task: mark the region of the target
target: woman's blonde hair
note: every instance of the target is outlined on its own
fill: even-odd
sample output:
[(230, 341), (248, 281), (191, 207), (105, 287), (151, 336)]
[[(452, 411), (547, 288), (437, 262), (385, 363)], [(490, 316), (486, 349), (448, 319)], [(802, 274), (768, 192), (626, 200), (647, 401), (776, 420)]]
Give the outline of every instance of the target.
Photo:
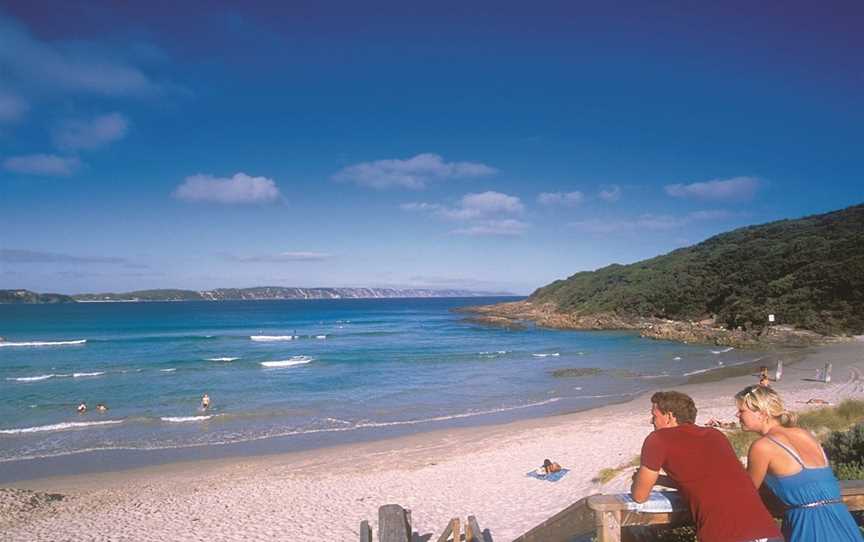
[(736, 394), (735, 397), (737, 403), (744, 406), (753, 412), (762, 413), (778, 420), (781, 425), (785, 427), (794, 427), (797, 422), (797, 414), (787, 410), (781, 398), (778, 393), (769, 387), (753, 385), (755, 386), (749, 386)]

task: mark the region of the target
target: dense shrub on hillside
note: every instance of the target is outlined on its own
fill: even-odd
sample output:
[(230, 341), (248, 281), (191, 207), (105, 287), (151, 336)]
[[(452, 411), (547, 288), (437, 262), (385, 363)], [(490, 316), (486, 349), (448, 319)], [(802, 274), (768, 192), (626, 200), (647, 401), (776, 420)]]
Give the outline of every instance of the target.
[(864, 204), (831, 213), (743, 228), (716, 236), (696, 245), (630, 265), (613, 265), (591, 272), (582, 272), (539, 289), (530, 296), (531, 301), (552, 302), (565, 311), (585, 314), (612, 312), (624, 315), (687, 320), (712, 316), (728, 327), (758, 328), (766, 324), (768, 313), (777, 315), (779, 322), (828, 334), (864, 332)]
[(864, 424), (860, 424), (848, 431), (832, 433), (824, 443), (824, 449), (838, 478), (842, 480), (864, 480)]

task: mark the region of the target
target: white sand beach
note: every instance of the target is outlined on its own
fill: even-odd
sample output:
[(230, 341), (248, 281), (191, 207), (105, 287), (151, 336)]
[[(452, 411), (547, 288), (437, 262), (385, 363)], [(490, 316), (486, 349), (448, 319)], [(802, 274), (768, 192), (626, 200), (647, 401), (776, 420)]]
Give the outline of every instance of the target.
[[(377, 508), (386, 503), (397, 503), (412, 510), (415, 531), (436, 539), (451, 517), (473, 515), (496, 541), (509, 541), (585, 495), (602, 492), (617, 492), (628, 486), (630, 469), (605, 486), (592, 481), (601, 469), (629, 462), (639, 451), (643, 438), (650, 432), (648, 395), (626, 403), (578, 413), (488, 427), (444, 430), (376, 442), (342, 446), (307, 452), (245, 458), (190, 462), (127, 471), (23, 481), (0, 491), (0, 530), (4, 541), (116, 540), (359, 540), (359, 523), (365, 518), (377, 524)], [(782, 381), (774, 384), (794, 410), (803, 410), (811, 397), (835, 403), (849, 397), (864, 399), (864, 341), (820, 348), (795, 365), (787, 366)], [(696, 398), (700, 424), (712, 417), (734, 420), (733, 393), (756, 380), (751, 375), (716, 382), (678, 387)], [(539, 466), (547, 457), (572, 470), (556, 484), (531, 478), (525, 473)], [(833, 363), (833, 382), (829, 384), (809, 380), (825, 362)], [(64, 494), (63, 500), (53, 500), (19, 490)]]

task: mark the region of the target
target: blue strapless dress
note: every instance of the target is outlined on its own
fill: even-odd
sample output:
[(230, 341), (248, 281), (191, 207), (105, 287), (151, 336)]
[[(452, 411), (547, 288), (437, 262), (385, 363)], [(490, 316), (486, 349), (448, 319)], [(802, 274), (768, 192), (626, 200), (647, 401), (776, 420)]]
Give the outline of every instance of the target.
[(782, 529), (786, 542), (860, 542), (864, 541), (858, 527), (844, 503), (838, 502), (841, 498), (839, 484), (830, 467), (807, 468), (795, 450), (768, 436), (769, 440), (779, 445), (791, 455), (802, 467), (801, 471), (793, 475), (783, 476), (766, 475), (765, 482), (778, 498), (790, 508), (784, 514)]

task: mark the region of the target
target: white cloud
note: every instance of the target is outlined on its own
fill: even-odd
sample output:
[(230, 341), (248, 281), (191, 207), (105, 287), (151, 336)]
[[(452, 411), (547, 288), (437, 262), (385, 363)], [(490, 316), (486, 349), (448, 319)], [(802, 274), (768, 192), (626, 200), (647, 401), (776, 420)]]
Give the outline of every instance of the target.
[(443, 208), (438, 204), (434, 204), (419, 202), (412, 202), (410, 203), (405, 203), (400, 205), (400, 209), (407, 211), (430, 212), (437, 211)]
[(519, 236), (530, 226), (526, 223), (515, 219), (505, 219), (501, 220), (486, 220), (478, 222), (466, 227), (457, 229), (452, 232), (456, 234), (474, 236)]
[(16, 173), (49, 176), (67, 176), (71, 175), (82, 165), (77, 157), (67, 157), (45, 154), (36, 154), (23, 156), (11, 157), (4, 160), (3, 167), (8, 171)]
[(467, 178), (486, 176), (494, 174), (497, 170), (481, 163), (465, 162), (444, 162), (443, 158), (437, 154), (425, 153), (404, 160), (390, 159), (359, 163), (345, 167), (334, 175), (333, 179), (339, 181), (353, 182), (359, 185), (380, 189), (396, 187), (415, 189), (423, 189), (428, 183), (439, 180)]
[(640, 231), (668, 231), (678, 229), (697, 221), (723, 220), (732, 217), (731, 213), (721, 210), (703, 210), (689, 213), (683, 216), (644, 214), (636, 218), (607, 220), (593, 219), (572, 222), (567, 225), (585, 233), (607, 234)]
[(524, 211), (524, 206), (519, 198), (498, 192), (491, 191), (480, 193), (470, 193), (463, 196), (455, 206), (449, 207), (438, 204), (417, 202), (402, 204), (400, 208), (407, 211), (427, 212), (450, 220), (465, 221), (484, 218), (493, 218), (497, 216), (520, 214)]
[(88, 119), (68, 119), (59, 123), (53, 130), (53, 139), (58, 148), (65, 150), (91, 150), (96, 149), (123, 138), (127, 132), (129, 123), (125, 116), (116, 112)]
[(431, 203), (407, 203), (400, 206), (403, 210), (417, 212), (424, 212), (443, 219), (465, 223), (465, 226), (450, 232), (465, 235), (498, 235), (511, 236), (520, 235), (530, 225), (510, 217), (514, 215), (521, 215), (524, 210), (524, 206), (519, 198), (494, 191), (489, 191), (481, 193), (470, 193), (463, 196), (454, 207)]
[(728, 179), (718, 179), (688, 184), (671, 184), (664, 187), (667, 194), (673, 197), (682, 198), (690, 198), (708, 200), (747, 200), (752, 199), (760, 185), (760, 181), (757, 177), (740, 176)]
[(621, 196), (621, 188), (617, 185), (612, 185), (607, 188), (602, 190), (598, 193), (598, 197), (608, 202), (615, 202), (619, 200)]
[(10, 123), (20, 120), (26, 114), (29, 109), (29, 105), (25, 100), (18, 96), (7, 92), (0, 91), (0, 123)]
[(245, 263), (277, 263), (288, 262), (311, 261), (322, 261), (331, 258), (329, 253), (316, 252), (296, 251), (298, 252), (284, 252), (275, 254), (246, 257), (238, 257), (232, 256), (228, 258), (234, 261)]
[(177, 187), (173, 193), (174, 198), (192, 202), (211, 202), (227, 204), (240, 204), (273, 202), (281, 196), (278, 188), (273, 180), (265, 177), (252, 177), (241, 172), (230, 178), (217, 178), (210, 175), (200, 174), (187, 177), (182, 184)]
[(572, 191), (574, 192), (562, 193), (558, 192), (554, 193), (539, 193), (537, 200), (540, 204), (550, 206), (566, 206), (570, 207), (578, 205), (585, 200), (582, 192), (578, 191)]
[(501, 213), (506, 214), (519, 214), (523, 212), (524, 207), (519, 198), (498, 192), (491, 191), (480, 193), (469, 193), (462, 197), (459, 204), (459, 209), (467, 213), (472, 216), (487, 216)]
[(690, 220), (723, 220), (731, 217), (733, 213), (723, 210), (702, 210), (698, 211), (692, 212), (687, 215)]
[(158, 90), (158, 86), (140, 70), (117, 57), (112, 51), (98, 47), (91, 43), (73, 42), (66, 43), (41, 41), (32, 36), (25, 28), (6, 17), (0, 16), (0, 72), (13, 81), (28, 86), (37, 86), (49, 91), (58, 90), (96, 93), (106, 95), (130, 95), (151, 93)]
[(0, 262), (9, 263), (99, 263), (124, 264), (130, 265), (125, 258), (94, 256), (78, 256), (59, 253), (45, 252), (22, 249), (0, 249)]

